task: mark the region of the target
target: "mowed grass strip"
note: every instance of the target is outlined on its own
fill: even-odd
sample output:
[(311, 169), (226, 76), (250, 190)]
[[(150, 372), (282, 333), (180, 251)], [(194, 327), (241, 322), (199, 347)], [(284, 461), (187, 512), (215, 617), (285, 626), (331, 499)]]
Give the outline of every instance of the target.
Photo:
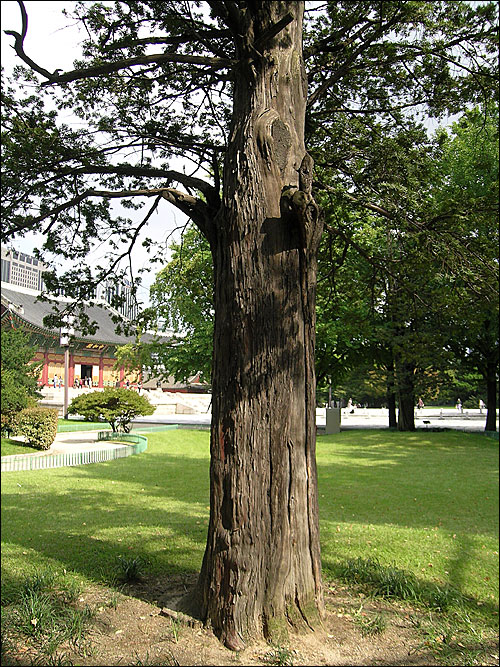
[(32, 448), (27, 446), (20, 442), (10, 438), (1, 437), (1, 456), (19, 455), (28, 454), (32, 454), (37, 451)]
[(58, 418), (58, 433), (94, 430), (110, 430), (111, 428), (108, 422), (94, 422), (75, 419), (68, 419)]
[(318, 438), (317, 452), (323, 568), (326, 576), (334, 575), (338, 569), (336, 565), (348, 559), (373, 558), (412, 572), (423, 581), (436, 581), (453, 587), (463, 594), (498, 606), (498, 442), (480, 435), (455, 431), (420, 433), (358, 430)]
[[(480, 435), (457, 432), (403, 433), (359, 430), (318, 438), (317, 452), (323, 568), (326, 579), (336, 577), (339, 564), (354, 558), (375, 558), (383, 565), (391, 565), (413, 573), (419, 580), (453, 586), (464, 595), (472, 596), (491, 611), (498, 603), (498, 442)], [(2, 473), (2, 587), (17, 584), (25, 577), (47, 568), (71, 571), (83, 582), (115, 583), (117, 557), (141, 558), (147, 565), (147, 575), (199, 572), (204, 551), (209, 511), (209, 435), (206, 431), (172, 430), (161, 433), (148, 433), (148, 450), (143, 454), (104, 463), (48, 470)]]

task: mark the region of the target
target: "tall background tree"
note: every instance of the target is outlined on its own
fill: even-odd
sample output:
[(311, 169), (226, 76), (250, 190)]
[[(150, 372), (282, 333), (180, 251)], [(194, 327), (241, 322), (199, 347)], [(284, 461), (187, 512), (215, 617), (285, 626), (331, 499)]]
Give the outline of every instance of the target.
[(40, 364), (31, 362), (37, 349), (29, 345), (28, 335), (19, 330), (1, 330), (1, 414), (7, 418), (7, 422), (13, 415), (29, 405), (30, 399), (34, 402), (39, 397), (37, 381), (40, 369)]
[[(19, 57), (42, 79), (42, 87), (24, 98), (5, 86), (6, 186), (3, 191), (5, 230), (8, 239), (35, 228), (46, 234), (45, 248), (80, 264), (57, 282), (69, 295), (88, 296), (86, 288), (112, 274), (119, 281), (135, 241), (165, 201), (189, 215), (209, 243), (214, 269), (214, 332), (210, 488), (210, 517), (206, 549), (197, 590), (198, 612), (230, 649), (239, 649), (247, 637), (289, 625), (314, 626), (323, 609), (321, 585), (315, 457), (315, 380), (314, 373), (316, 264), (323, 223), (313, 195), (313, 159), (306, 151), (305, 136), (315, 157), (324, 146), (330, 186), (353, 203), (379, 207), (389, 187), (384, 180), (371, 182), (368, 166), (356, 153), (356, 137), (390, 133), (392, 128), (405, 123), (404, 109), (439, 115), (496, 92), (496, 7), (494, 3), (329, 2), (312, 7), (304, 34), (304, 3), (295, 1), (257, 2), (226, 0), (198, 4), (173, 0), (167, 4), (147, 1), (109, 5), (80, 3), (75, 11), (90, 37), (84, 42), (83, 58), (71, 72), (48, 71), (23, 51), (28, 22), (24, 11), (21, 32), (10, 31)], [(44, 110), (41, 95), (50, 97), (60, 110), (71, 109), (84, 123), (78, 130), (63, 126), (55, 113)], [(154, 199), (145, 215), (131, 219), (116, 215), (108, 202), (116, 199), (133, 209), (145, 198)], [(110, 245), (109, 263), (92, 270), (84, 262), (90, 247), (106, 240)], [(404, 208), (396, 204), (394, 214), (406, 220)], [(180, 156), (188, 167), (176, 169)], [(47, 276), (49, 288), (57, 281)]]

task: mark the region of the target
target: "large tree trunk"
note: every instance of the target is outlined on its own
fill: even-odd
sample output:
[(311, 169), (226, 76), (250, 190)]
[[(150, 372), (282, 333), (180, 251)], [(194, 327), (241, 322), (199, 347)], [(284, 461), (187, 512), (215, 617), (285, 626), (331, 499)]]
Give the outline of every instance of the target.
[(388, 412), (389, 428), (397, 428), (396, 400), (395, 387), (394, 368), (394, 364), (392, 361), (388, 364), (387, 371), (387, 393), (386, 393), (388, 408)]
[[(240, 68), (236, 79), (230, 144), (225, 164), (223, 202), (212, 247), (215, 269), (215, 315), (210, 484), (210, 517), (207, 544), (199, 580), (202, 616), (230, 649), (240, 649), (249, 636), (273, 636), (292, 626), (313, 627), (323, 612), (315, 452), (315, 385), (314, 362), (316, 262), (321, 226), (311, 193), (312, 162), (304, 147), (306, 83), (302, 57), (302, 2), (269, 2), (255, 4), (246, 14), (248, 22), (240, 42)], [(268, 42), (259, 45), (264, 58), (250, 45), (289, 11), (295, 19)]]
[(485, 431), (496, 431), (496, 417), (497, 395), (497, 363), (495, 359), (487, 363), (486, 375), (487, 393), (487, 416), (486, 420)]
[(396, 365), (396, 374), (398, 398), (398, 422), (397, 426), (399, 431), (411, 431), (415, 430), (414, 412), (415, 408), (414, 377), (414, 366), (412, 363), (400, 360)]

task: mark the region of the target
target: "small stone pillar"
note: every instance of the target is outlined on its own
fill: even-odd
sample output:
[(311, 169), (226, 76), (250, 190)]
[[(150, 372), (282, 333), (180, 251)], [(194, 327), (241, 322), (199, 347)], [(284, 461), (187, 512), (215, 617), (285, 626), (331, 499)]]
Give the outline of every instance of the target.
[(341, 411), (340, 407), (326, 407), (326, 421), (325, 434), (331, 434), (340, 432), (341, 415)]

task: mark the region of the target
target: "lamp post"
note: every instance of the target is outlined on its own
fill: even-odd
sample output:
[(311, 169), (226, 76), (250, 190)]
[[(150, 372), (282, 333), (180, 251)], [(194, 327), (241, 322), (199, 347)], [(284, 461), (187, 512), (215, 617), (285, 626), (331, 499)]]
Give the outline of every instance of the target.
[(64, 359), (64, 395), (63, 416), (64, 420), (68, 418), (69, 390), (69, 349), (71, 336), (74, 334), (74, 330), (72, 326), (73, 318), (70, 316), (66, 316), (64, 320), (64, 325), (60, 330), (60, 346), (65, 348)]

